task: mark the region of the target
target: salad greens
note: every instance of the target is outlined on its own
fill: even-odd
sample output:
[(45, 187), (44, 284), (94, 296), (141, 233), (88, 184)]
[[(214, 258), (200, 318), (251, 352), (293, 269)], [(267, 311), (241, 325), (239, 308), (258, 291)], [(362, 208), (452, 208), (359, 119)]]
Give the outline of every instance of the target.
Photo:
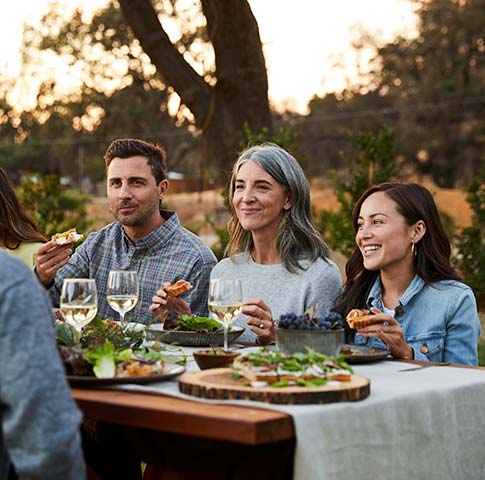
[[(186, 365), (187, 357), (179, 347), (165, 346), (156, 343), (149, 347), (143, 347), (144, 335), (144, 330), (137, 330), (110, 320), (103, 320), (98, 317), (87, 326), (83, 330), (80, 336), (73, 327), (66, 323), (57, 324), (55, 330), (58, 347), (67, 375), (94, 376), (101, 378), (112, 378), (117, 376), (117, 367), (124, 363), (136, 363), (149, 366), (153, 365), (153, 369), (159, 368), (160, 364), (171, 363)], [(164, 353), (171, 353), (165, 356)]]
[(212, 318), (193, 315), (181, 315), (178, 323), (174, 330), (187, 331), (205, 330), (209, 332), (219, 329), (221, 326), (221, 324)]
[(95, 366), (93, 366), (93, 371), (96, 377), (101, 378), (113, 378), (115, 375), (115, 371), (114, 346), (109, 340), (105, 340), (103, 344), (96, 348), (86, 350), (86, 359)]

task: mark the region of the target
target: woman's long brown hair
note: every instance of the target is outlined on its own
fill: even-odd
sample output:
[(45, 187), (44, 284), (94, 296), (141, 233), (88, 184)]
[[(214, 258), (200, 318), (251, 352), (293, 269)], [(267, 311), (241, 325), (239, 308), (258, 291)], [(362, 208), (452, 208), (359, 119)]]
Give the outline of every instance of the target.
[(8, 249), (15, 249), (25, 242), (46, 242), (47, 240), (44, 235), (40, 232), (36, 224), (19, 201), (4, 169), (0, 167), (0, 240)]
[[(426, 231), (423, 237), (416, 245), (415, 268), (418, 275), (427, 283), (448, 279), (460, 280), (459, 275), (450, 263), (451, 248), (435, 203), (431, 193), (424, 187), (416, 183), (406, 184), (387, 182), (369, 187), (361, 196), (354, 207), (352, 214), (354, 228), (357, 233), (357, 222), (363, 202), (375, 192), (383, 192), (396, 204), (397, 210), (404, 218), (407, 225), (413, 225), (421, 219), (426, 225)], [(373, 271), (368, 270), (364, 267), (362, 254), (356, 245), (346, 265), (346, 275), (347, 279), (341, 295), (337, 300), (334, 310), (345, 316), (352, 308), (367, 308), (366, 300), (373, 283), (379, 275), (379, 270)]]

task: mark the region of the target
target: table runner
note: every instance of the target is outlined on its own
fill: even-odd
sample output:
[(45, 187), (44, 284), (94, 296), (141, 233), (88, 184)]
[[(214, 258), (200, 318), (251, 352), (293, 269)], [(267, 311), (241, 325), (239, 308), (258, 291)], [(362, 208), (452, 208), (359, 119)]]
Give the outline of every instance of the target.
[[(276, 405), (249, 401), (227, 400), (207, 400), (181, 394), (176, 381), (147, 385), (124, 385), (116, 388), (175, 396), (186, 399), (211, 403), (231, 403), (278, 410), (293, 415), (297, 441), (293, 476), (296, 480), (383, 479), (485, 479), (485, 371), (450, 367), (432, 367), (406, 372), (398, 371), (414, 365), (397, 362), (378, 362), (380, 363), (354, 366), (355, 373), (371, 379), (371, 394), (367, 399), (357, 402), (349, 402), (321, 405)], [(191, 361), (187, 370), (198, 370)]]

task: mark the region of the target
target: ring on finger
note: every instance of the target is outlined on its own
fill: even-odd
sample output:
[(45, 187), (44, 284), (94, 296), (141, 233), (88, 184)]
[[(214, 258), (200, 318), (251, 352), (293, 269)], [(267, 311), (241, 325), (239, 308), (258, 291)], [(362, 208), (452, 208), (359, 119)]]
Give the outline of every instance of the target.
[(264, 329), (264, 323), (261, 321), (259, 325), (260, 330), (261, 329)]

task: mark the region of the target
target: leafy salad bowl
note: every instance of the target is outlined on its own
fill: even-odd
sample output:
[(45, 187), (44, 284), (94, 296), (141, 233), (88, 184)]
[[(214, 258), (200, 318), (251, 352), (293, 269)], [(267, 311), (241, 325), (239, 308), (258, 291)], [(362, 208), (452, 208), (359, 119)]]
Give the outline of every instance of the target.
[[(174, 328), (165, 330), (165, 325), (161, 323), (153, 324), (146, 329), (147, 339), (159, 341), (170, 344), (175, 343), (182, 346), (197, 346), (224, 345), (224, 337), (223, 330), (219, 322), (212, 318), (194, 315), (181, 315), (177, 320)], [(238, 326), (231, 326), (228, 332), (228, 343), (234, 342), (243, 332), (245, 328)]]
[[(209, 346), (213, 344), (221, 346), (224, 344), (224, 337), (222, 329), (210, 332), (201, 330), (195, 331), (169, 330), (163, 330), (164, 324), (153, 324), (146, 329), (148, 339), (159, 341), (166, 343), (176, 343), (182, 346)], [(233, 326), (228, 332), (228, 344), (233, 343), (243, 332), (245, 328), (238, 326)]]

